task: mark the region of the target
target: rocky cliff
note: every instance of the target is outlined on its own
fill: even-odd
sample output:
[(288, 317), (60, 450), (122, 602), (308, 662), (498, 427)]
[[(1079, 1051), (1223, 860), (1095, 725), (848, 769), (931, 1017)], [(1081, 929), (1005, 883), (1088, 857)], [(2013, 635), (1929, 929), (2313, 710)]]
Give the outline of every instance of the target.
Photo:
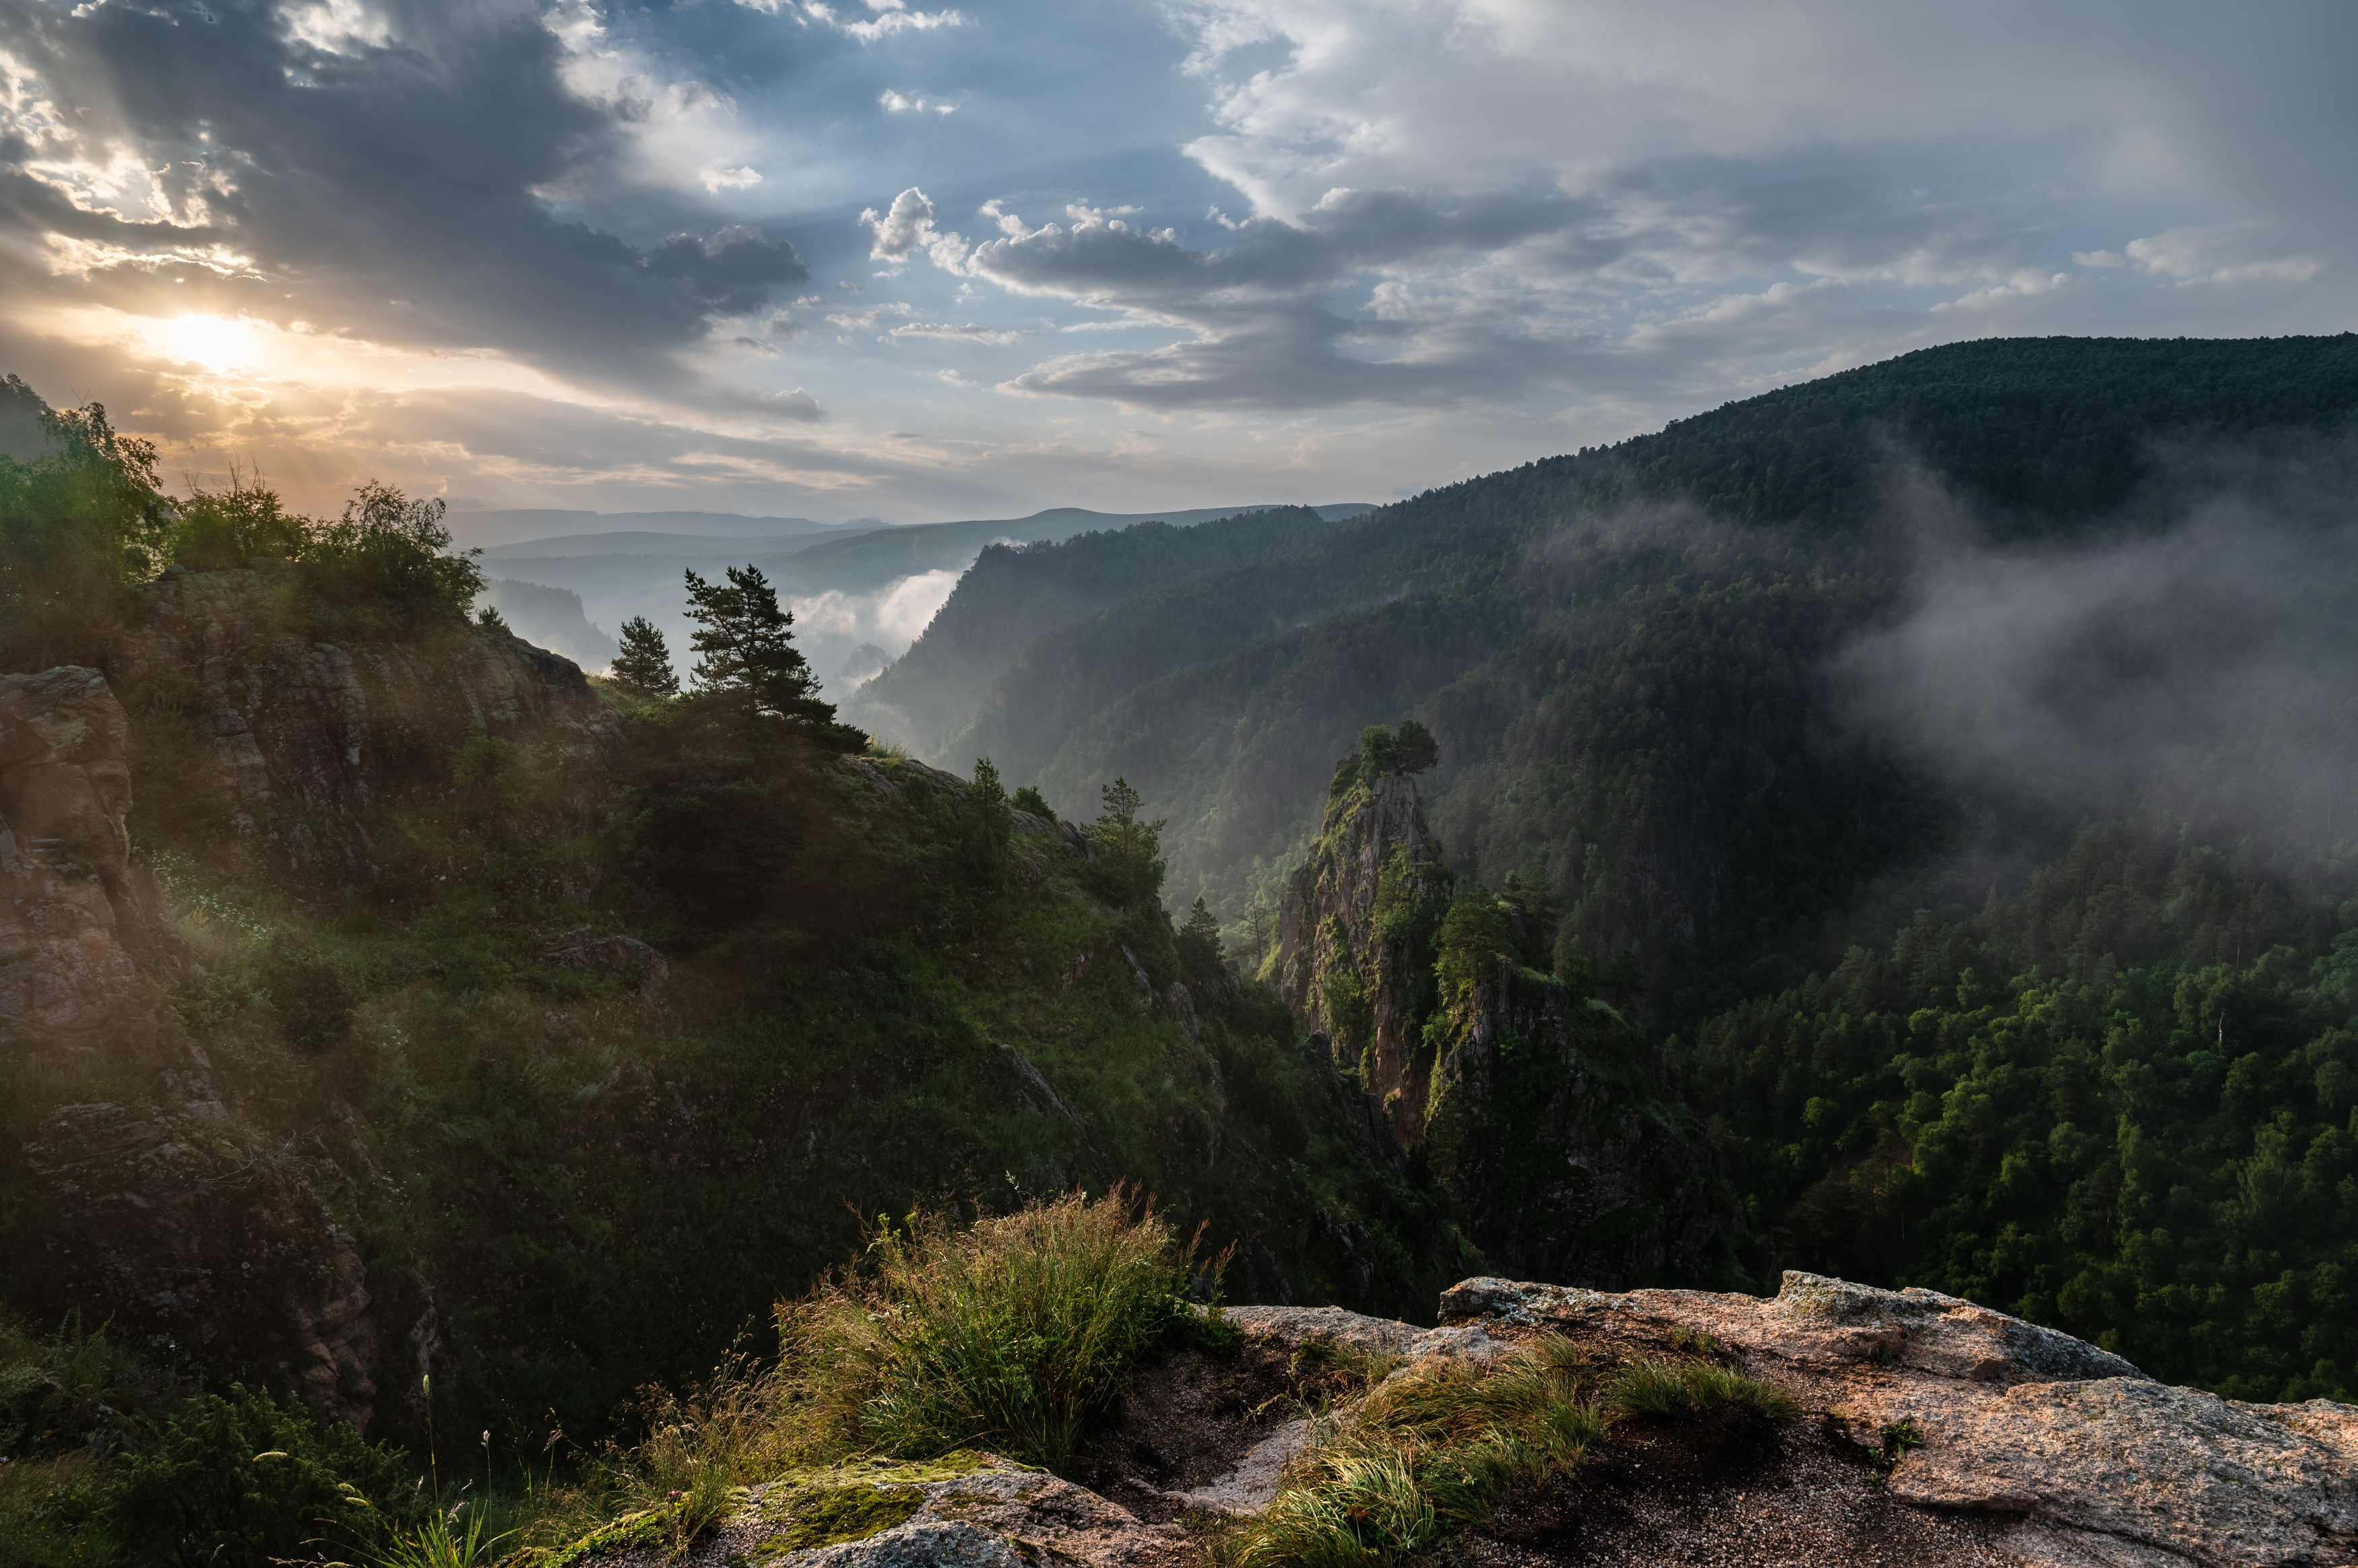
[[(544, 833), (589, 819), (621, 729), (574, 665), (504, 633), (450, 618), (388, 627), (353, 620), (304, 596), (293, 569), (268, 565), (212, 574), (167, 570), (100, 669), (69, 667), (0, 678), (0, 1047), (59, 1061), (49, 1082), (82, 1084), (82, 1101), (49, 1112), (24, 1145), (24, 1198), (35, 1210), (44, 1300), (70, 1301), (222, 1369), (308, 1390), (313, 1404), (365, 1428), (374, 1412), (384, 1347), (404, 1341), (409, 1389), (433, 1355), (435, 1319), (380, 1325), (352, 1229), (358, 1202), (320, 1139), (373, 1169), (351, 1116), (298, 1140), (250, 1120), (198, 1042), (160, 1002), (167, 986), (196, 979), (215, 955), (186, 948), (167, 915), (153, 869), (133, 849), (134, 767), (143, 797), (172, 823), (177, 845), (206, 847), (235, 871), (308, 895), (382, 879), (390, 862), (418, 860), (417, 813), (453, 795), (472, 746), (489, 767), (531, 767), (542, 782), (509, 830)], [(397, 844), (385, 838), (395, 808), (408, 808)], [(461, 853), (463, 827), (434, 852)]]
[(384, 630), (306, 598), (295, 568), (264, 561), (249, 568), (197, 574), (172, 567), (146, 589), (136, 622), (118, 638), (105, 665), (109, 680), (164, 744), (177, 743), (173, 794), (179, 815), (254, 871), (284, 873), (318, 885), (350, 881), (381, 868), (382, 851), (371, 835), (371, 821), (385, 808), (432, 800), (452, 790), (454, 758), (471, 737), (533, 746), (540, 770), (569, 785), (563, 798), (577, 811), (593, 808), (598, 781), (620, 737), (620, 719), (598, 701), (578, 665), (499, 629), (450, 619)]
[(2096, 1346), (1956, 1298), (1788, 1272), (1774, 1300), (1671, 1290), (1612, 1293), (1476, 1277), (1443, 1293), (1439, 1329), (1326, 1308), (1231, 1308), (1242, 1344), (1226, 1351), (1181, 1347), (1142, 1371), (1113, 1428), (1097, 1434), (1070, 1478), (1049, 1477), (977, 1453), (923, 1465), (868, 1460), (785, 1473), (751, 1487), (714, 1530), (666, 1559), (659, 1515), (638, 1515), (582, 1542), (569, 1560), (611, 1563), (772, 1562), (792, 1568), (895, 1568), (915, 1563), (1037, 1563), (1050, 1556), (1095, 1568), (1171, 1568), (1227, 1559), (1206, 1546), (1272, 1512), (1283, 1493), (1369, 1461), (1366, 1422), (1401, 1390), (1497, 1386), (1496, 1409), (1511, 1408), (1535, 1350), (1599, 1371), (1705, 1362), (1760, 1381), (1790, 1401), (1775, 1420), (1735, 1411), (1628, 1414), (1605, 1423), (1576, 1463), (1518, 1487), (1416, 1556), (1401, 1556), (1373, 1524), (1357, 1560), (1511, 1565), (1767, 1563), (1894, 1568), (1940, 1562), (1995, 1568), (2279, 1568), (2350, 1563), (2358, 1553), (2358, 1409), (2325, 1401), (2261, 1406), (2161, 1384)]
[(98, 670), (66, 665), (37, 675), (0, 676), (0, 1041), (80, 1039), (97, 1028), (139, 978), (135, 955), (158, 953), (170, 945), (151, 870), (132, 853), (126, 818), (133, 803), (126, 716)]
[[(1600, 1285), (1730, 1277), (1726, 1246), (1734, 1202), (1681, 1111), (1658, 1098), (1655, 1052), (1609, 1008), (1519, 962), (1515, 953), (1484, 951), (1456, 994), (1444, 994), (1435, 967), (1455, 882), (1423, 816), (1413, 779), (1389, 773), (1368, 778), (1347, 758), (1313, 853), (1284, 894), (1273, 974), (1280, 989), (1326, 1043), (1336, 1066), (1378, 1097), (1402, 1145), (1420, 1153), (1456, 1202), (1469, 1234), (1498, 1268)], [(1502, 905), (1497, 918), (1510, 946), (1520, 944), (1523, 911)]]

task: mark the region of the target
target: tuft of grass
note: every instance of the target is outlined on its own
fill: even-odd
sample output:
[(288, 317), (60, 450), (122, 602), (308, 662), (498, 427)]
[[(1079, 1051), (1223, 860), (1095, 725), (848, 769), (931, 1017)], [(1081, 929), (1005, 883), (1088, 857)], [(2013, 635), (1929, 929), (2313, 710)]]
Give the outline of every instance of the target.
[(1797, 1413), (1795, 1401), (1772, 1385), (1709, 1361), (1642, 1360), (1605, 1368), (1572, 1341), (1550, 1336), (1531, 1343), (1496, 1363), (1432, 1360), (1384, 1381), (1292, 1468), (1284, 1489), (1260, 1518), (1208, 1541), (1206, 1555), (1228, 1568), (1379, 1568), (1428, 1551), (1455, 1530), (1481, 1525), (1509, 1489), (1576, 1470), (1614, 1423), (1633, 1418), (1687, 1418), (1717, 1405), (1741, 1404), (1776, 1420)]
[(1151, 1203), (1119, 1186), (1098, 1200), (1078, 1192), (957, 1231), (938, 1215), (914, 1214), (899, 1226), (881, 1221), (871, 1234), (865, 1268), (779, 1310), (786, 1383), (815, 1448), (921, 1458), (964, 1447), (988, 1447), (1055, 1471), (1065, 1468), (1086, 1423), (1111, 1408), (1126, 1390), (1135, 1364), (1169, 1328), (1192, 1319), (1181, 1297), (1195, 1265), (1195, 1243), (1182, 1246)]
[(1733, 1404), (1747, 1407), (1769, 1419), (1784, 1419), (1799, 1413), (1799, 1407), (1790, 1395), (1769, 1383), (1714, 1362), (1641, 1359), (1624, 1364), (1615, 1375), (1606, 1393), (1606, 1405), (1617, 1416), (1673, 1418), (1695, 1414), (1716, 1406)]

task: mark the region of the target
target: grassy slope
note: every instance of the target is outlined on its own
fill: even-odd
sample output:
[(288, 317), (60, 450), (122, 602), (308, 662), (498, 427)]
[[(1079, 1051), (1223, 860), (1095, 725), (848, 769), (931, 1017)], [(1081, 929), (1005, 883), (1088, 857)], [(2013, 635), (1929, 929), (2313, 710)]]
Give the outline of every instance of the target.
[[(1113, 911), (1077, 878), (1082, 867), (1053, 837), (1019, 839), (1002, 876), (973, 873), (961, 819), (921, 788), (887, 801), (839, 765), (811, 754), (773, 758), (771, 796), (720, 801), (705, 820), (718, 833), (736, 812), (785, 849), (755, 903), (692, 919), (657, 887), (626, 797), (635, 757), (611, 786), (610, 824), (567, 826), (542, 803), (579, 782), (548, 778), (525, 748), (479, 777), (368, 823), (391, 868), (383, 884), (322, 903), (311, 891), (238, 880), (211, 858), (201, 814), (165, 811), (143, 818), (183, 926), (210, 969), (147, 1000), (144, 1025), (87, 1058), (11, 1057), (2, 1137), (32, 1136), (51, 1106), (100, 1098), (143, 1105), (161, 1091), (146, 1071), (159, 1043), (200, 1042), (230, 1087), (234, 1122), (204, 1137), (246, 1141), (296, 1163), (362, 1243), (383, 1338), (379, 1432), (415, 1439), (411, 1325), (438, 1318), (437, 1420), (519, 1441), (555, 1416), (583, 1436), (640, 1382), (708, 1367), (734, 1334), (855, 1250), (861, 1219), (928, 1202), (988, 1213), (1083, 1184), (1141, 1181), (1185, 1225), (1207, 1219), (1213, 1247), (1241, 1241), (1240, 1286), (1414, 1314), (1466, 1263), (1435, 1202), (1369, 1144), (1357, 1100), (1313, 1065), (1284, 1008), (1260, 989), (1220, 996), (1199, 977), (1200, 1044), (1141, 993), (1120, 950), (1127, 943), (1165, 985), (1179, 974), (1162, 910)], [(72, 1303), (41, 1249), (52, 1221), (28, 1173), (12, 1167), (0, 1195), (0, 1298), (49, 1321)], [(542, 959), (553, 933), (584, 925), (654, 934), (681, 958), (657, 1007), (626, 983)], [(312, 1052), (288, 1043), (304, 998), (359, 999)], [(1001, 1046), (1028, 1057), (1087, 1128), (1039, 1104)], [(586, 861), (610, 870), (591, 909), (557, 895)], [(169, 756), (174, 719), (142, 710), (143, 756)]]

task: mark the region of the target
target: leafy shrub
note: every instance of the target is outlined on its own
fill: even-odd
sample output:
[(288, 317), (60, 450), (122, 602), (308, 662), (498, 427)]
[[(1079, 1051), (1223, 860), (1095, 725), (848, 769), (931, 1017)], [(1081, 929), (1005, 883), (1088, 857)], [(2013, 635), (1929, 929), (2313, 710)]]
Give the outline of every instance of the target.
[(1028, 813), (1053, 823), (1057, 820), (1055, 813), (1036, 785), (1027, 784), (1018, 788), (1011, 796), (1010, 804), (1011, 810)]
[(168, 548), (173, 561), (193, 570), (210, 571), (240, 568), (254, 557), (297, 560), (304, 554), (311, 524), (305, 517), (286, 512), (277, 495), (233, 471), (230, 487), (220, 491), (195, 490), (180, 505)]
[(348, 1542), (369, 1530), (376, 1517), (399, 1517), (413, 1488), (407, 1460), (393, 1449), (366, 1443), (347, 1425), (318, 1422), (291, 1395), (284, 1403), (238, 1385), (228, 1397), (206, 1396), (174, 1416), (155, 1445), (126, 1464), (108, 1499), (107, 1513), (113, 1533), (132, 1563), (181, 1568), (265, 1568), (276, 1561), (308, 1555), (307, 1546), (315, 1541)]
[(275, 934), (260, 963), (258, 978), (287, 1044), (298, 1050), (319, 1053), (340, 1042), (349, 1031), (362, 991), (351, 972), (298, 932), (284, 931)]
[(359, 489), (337, 522), (315, 525), (302, 554), (308, 579), (317, 592), (332, 603), (347, 606), (384, 607), (465, 615), (487, 580), (471, 556), (448, 554), (453, 537), (443, 521), (447, 505), (440, 499), (411, 501), (399, 490), (373, 481)]
[(0, 413), (41, 430), (45, 450), (27, 462), (0, 454), (0, 670), (38, 670), (64, 662), (98, 663), (107, 636), (128, 609), (125, 588), (155, 571), (172, 517), (171, 503), (157, 487), (157, 458), (154, 444), (116, 433), (97, 402), (80, 409), (52, 410), (14, 374), (0, 379)]
[(1180, 1299), (1195, 1264), (1195, 1245), (1179, 1245), (1166, 1222), (1124, 1188), (1097, 1200), (1076, 1194), (956, 1231), (938, 1215), (913, 1215), (903, 1227), (882, 1222), (871, 1238), (868, 1269), (780, 1310), (788, 1385), (817, 1443), (844, 1451), (865, 1449), (902, 1457), (929, 1457), (964, 1446), (984, 1446), (1056, 1470), (1067, 1465), (1085, 1425), (1120, 1399), (1138, 1361), (1169, 1327), (1189, 1316)]

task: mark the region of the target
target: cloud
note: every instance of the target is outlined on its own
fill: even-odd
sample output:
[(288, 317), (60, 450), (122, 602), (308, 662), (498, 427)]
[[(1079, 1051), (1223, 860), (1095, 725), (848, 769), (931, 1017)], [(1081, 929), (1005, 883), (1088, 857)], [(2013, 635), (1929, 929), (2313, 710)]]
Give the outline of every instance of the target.
[(895, 657), (915, 641), (951, 594), (965, 568), (941, 568), (898, 579), (874, 593), (856, 594), (835, 590), (793, 599), (790, 603), (798, 622), (816, 632), (839, 638), (877, 643)]
[[(870, 8), (879, 14), (867, 18), (851, 19), (837, 7), (816, 0), (801, 0), (797, 9), (798, 18), (829, 27), (868, 44), (896, 34), (914, 32), (920, 33), (966, 25), (967, 18), (955, 9), (926, 13), (909, 10), (903, 0), (867, 0)], [(781, 9), (776, 0), (738, 0), (768, 12)]]
[(879, 103), (889, 114), (930, 113), (946, 116), (955, 112), (957, 105), (921, 95), (906, 95), (891, 89), (887, 89), (879, 95)]
[[(535, 9), (514, 3), (406, 7), (310, 6), (286, 22), (269, 0), (216, 0), (195, 19), (115, 5), (0, 12), (0, 53), (10, 61), (5, 130), (0, 130), (0, 230), (18, 242), (0, 266), (12, 290), (153, 315), (199, 308), (277, 321), (327, 320), (356, 338), (390, 345), (493, 351), (589, 379), (675, 374), (667, 356), (806, 275), (791, 245), (736, 229), (644, 246), (560, 209), (566, 191), (616, 187), (649, 100), (642, 88), (587, 96), (571, 81), (577, 55)], [(720, 99), (698, 81), (671, 94), (684, 112)]]
[(726, 168), (714, 164), (699, 171), (698, 179), (708, 191), (716, 193), (725, 189), (744, 189), (762, 183), (763, 177), (761, 172), (750, 167)]
[(968, 246), (960, 234), (941, 232), (936, 227), (936, 207), (922, 189), (913, 187), (902, 191), (881, 216), (874, 208), (863, 210), (859, 222), (872, 232), (871, 260), (904, 261), (914, 251), (924, 250), (945, 270), (958, 272)]
[(892, 329), (885, 337), (889, 341), (914, 339), (929, 339), (973, 342), (995, 346), (1004, 345), (1019, 341), (1024, 334), (1018, 330), (1001, 330), (984, 328), (972, 323), (963, 324), (912, 323)]
[(1892, 507), (1914, 528), (1920, 549), (1916, 601), (1898, 623), (1861, 639), (1842, 658), (1860, 719), (1906, 738), (1972, 788), (2025, 795), (2075, 811), (2114, 806), (2184, 750), (2320, 696), (2350, 676), (2346, 613), (2358, 580), (2345, 563), (2358, 560), (2358, 448), (2348, 440), (2265, 450), (2225, 449), (2169, 454), (2165, 476), (2110, 526), (2073, 539), (2020, 546), (1992, 542), (1971, 514), (1917, 474), (1898, 486)]

